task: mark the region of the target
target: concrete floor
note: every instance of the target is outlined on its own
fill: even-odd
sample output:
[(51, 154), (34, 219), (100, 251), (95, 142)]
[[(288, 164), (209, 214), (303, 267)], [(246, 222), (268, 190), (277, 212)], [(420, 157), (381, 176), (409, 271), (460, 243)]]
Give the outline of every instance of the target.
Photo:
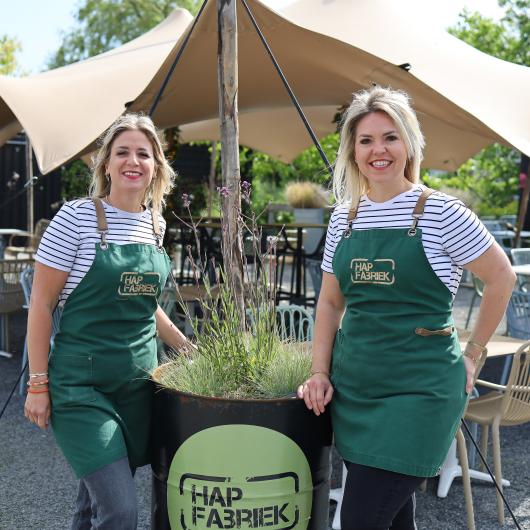
[[(26, 422), (23, 416), (23, 398), (16, 394), (7, 407), (5, 415), (0, 420), (0, 530), (64, 530), (68, 528), (72, 512), (76, 489), (75, 478), (56, 446), (51, 432), (43, 432)], [(530, 424), (523, 426), (502, 429), (501, 437), (504, 475), (512, 481), (512, 486), (506, 489), (506, 494), (519, 519), (522, 528), (530, 530)], [(464, 530), (466, 517), (461, 482), (458, 478), (451, 488), (447, 499), (436, 498), (437, 479), (430, 479), (426, 492), (417, 494), (417, 517), (419, 530)], [(14, 355), (12, 359), (0, 359), (0, 407), (2, 407), (15, 383), (19, 371), (24, 332), (25, 314), (19, 313), (13, 318), (12, 349)], [(495, 494), (492, 486), (474, 482), (473, 490), (477, 530), (492, 530), (500, 528), (496, 520)], [(148, 530), (150, 526), (150, 467), (144, 467), (138, 471), (136, 478), (140, 509), (139, 530)], [(465, 321), (472, 290), (461, 288), (455, 302), (455, 322), (461, 327)], [(497, 378), (503, 365), (498, 361), (488, 363), (483, 374), (485, 378)], [(508, 517), (505, 529), (516, 528)], [(497, 332), (504, 332), (505, 324), (501, 323)], [(340, 480), (335, 472), (334, 479), (335, 484)], [(332, 516), (334, 509), (333, 504), (329, 512)]]

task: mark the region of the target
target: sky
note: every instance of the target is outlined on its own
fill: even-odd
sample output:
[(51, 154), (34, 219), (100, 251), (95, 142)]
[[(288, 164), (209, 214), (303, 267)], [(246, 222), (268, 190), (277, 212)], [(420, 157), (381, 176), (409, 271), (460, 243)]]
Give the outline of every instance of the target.
[[(74, 14), (81, 0), (0, 0), (0, 36), (6, 35), (17, 38), (22, 46), (22, 50), (17, 56), (23, 72), (27, 74), (36, 73), (46, 69), (46, 61), (61, 44), (61, 35), (75, 25)], [(444, 28), (453, 25), (457, 22), (459, 14), (465, 6), (471, 11), (477, 11), (485, 16), (498, 19), (502, 16), (502, 10), (498, 7), (497, 0), (387, 0), (406, 2), (410, 4), (420, 6), (423, 11), (428, 10), (433, 22)], [(287, 4), (291, 0), (262, 0), (276, 10)]]

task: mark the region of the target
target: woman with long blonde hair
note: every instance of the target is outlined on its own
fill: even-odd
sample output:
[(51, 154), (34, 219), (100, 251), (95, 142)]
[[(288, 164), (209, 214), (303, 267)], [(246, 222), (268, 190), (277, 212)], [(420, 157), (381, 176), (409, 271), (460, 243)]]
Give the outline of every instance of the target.
[[(344, 117), (333, 185), (338, 204), (330, 220), (322, 268), (324, 272), (316, 316), (311, 377), (298, 389), (308, 408), (320, 415), (330, 403), (336, 445), (348, 468), (341, 513), (341, 530), (414, 530), (414, 490), (425, 478), (437, 475), (455, 435), (471, 388), (477, 363), (505, 311), (516, 278), (506, 256), (476, 216), (458, 200), (419, 184), (420, 166), (424, 141), (418, 121), (406, 93), (378, 86), (356, 93)], [(464, 267), (485, 282), (479, 317), (465, 349), (462, 354), (452, 318), (452, 304)]]

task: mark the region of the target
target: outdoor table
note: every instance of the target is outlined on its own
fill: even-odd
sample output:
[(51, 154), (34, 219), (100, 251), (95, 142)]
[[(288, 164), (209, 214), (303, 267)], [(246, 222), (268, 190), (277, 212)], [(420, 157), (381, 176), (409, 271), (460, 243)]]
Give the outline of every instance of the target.
[(512, 268), (514, 272), (518, 275), (525, 276), (530, 276), (530, 264), (526, 264), (522, 265), (513, 265)]
[[(188, 316), (193, 319), (196, 315), (197, 302), (199, 302), (207, 299), (208, 295), (208, 289), (203, 285), (181, 285), (177, 287), (176, 298), (177, 302), (181, 302), (186, 304), (188, 308), (187, 314), (185, 320), (185, 335), (190, 337), (193, 333), (193, 329), (190, 320), (187, 318)], [(212, 297), (216, 297), (219, 290), (217, 286), (211, 287), (209, 292)]]

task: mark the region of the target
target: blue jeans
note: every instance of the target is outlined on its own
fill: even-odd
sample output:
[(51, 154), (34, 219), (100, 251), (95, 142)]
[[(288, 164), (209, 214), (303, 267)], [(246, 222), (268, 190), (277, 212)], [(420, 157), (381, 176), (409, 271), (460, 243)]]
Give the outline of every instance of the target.
[(134, 471), (130, 468), (128, 458), (125, 457), (81, 478), (76, 501), (76, 509), (70, 530), (136, 530), (137, 526), (138, 513), (136, 491), (134, 480)]
[(343, 496), (341, 515), (341, 530), (416, 530), (415, 517), (415, 502), (414, 491), (425, 479), (361, 465), (345, 462), (348, 471)]

